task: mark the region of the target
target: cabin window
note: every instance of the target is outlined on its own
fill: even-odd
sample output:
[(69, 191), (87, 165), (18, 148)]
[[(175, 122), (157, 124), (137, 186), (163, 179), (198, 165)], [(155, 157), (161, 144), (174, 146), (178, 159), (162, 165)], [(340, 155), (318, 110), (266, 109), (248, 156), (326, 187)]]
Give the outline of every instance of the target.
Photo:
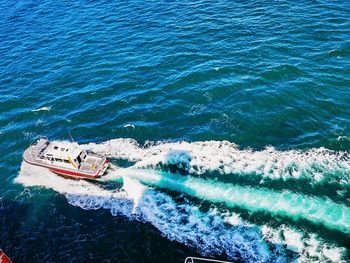
[(79, 164), (81, 163), (81, 159), (79, 155), (77, 158), (78, 159), (76, 159)]
[(55, 159), (56, 161), (61, 162), (62, 162), (62, 159), (56, 158)]
[(57, 150), (58, 148), (58, 146), (54, 146), (54, 149)]
[(86, 156), (86, 153), (85, 152), (81, 152), (80, 155), (81, 159), (84, 160)]
[(64, 163), (69, 163), (69, 161), (65, 159), (64, 158)]

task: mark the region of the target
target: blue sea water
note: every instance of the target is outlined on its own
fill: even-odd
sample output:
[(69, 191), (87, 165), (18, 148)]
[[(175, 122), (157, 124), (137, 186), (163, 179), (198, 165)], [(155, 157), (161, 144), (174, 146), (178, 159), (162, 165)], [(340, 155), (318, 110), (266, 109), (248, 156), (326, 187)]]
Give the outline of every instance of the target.
[[(183, 1), (128, 0), (124, 1), (0, 1), (0, 247), (16, 262), (183, 262), (186, 256), (204, 256), (242, 262), (345, 262), (350, 260), (350, 6), (349, 1), (209, 1), (205, 0)], [(44, 170), (27, 167), (22, 162), (22, 153), (36, 136), (45, 135), (54, 140), (69, 140), (68, 130), (83, 147), (109, 156), (114, 168), (102, 183), (68, 180), (57, 177)]]

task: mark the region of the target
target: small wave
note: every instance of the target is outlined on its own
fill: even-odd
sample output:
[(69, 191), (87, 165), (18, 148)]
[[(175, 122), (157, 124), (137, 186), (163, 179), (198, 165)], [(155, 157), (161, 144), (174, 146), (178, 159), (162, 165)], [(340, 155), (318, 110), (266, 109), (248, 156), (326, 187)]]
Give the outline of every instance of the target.
[(263, 78), (269, 81), (269, 80), (276, 81), (274, 80), (288, 79), (298, 77), (303, 75), (303, 71), (296, 66), (286, 64), (284, 65), (280, 65), (271, 69), (267, 71), (263, 74)]
[(330, 50), (328, 53), (330, 56), (340, 58), (340, 57), (348, 55), (349, 53), (344, 50), (340, 49), (332, 49), (334, 50)]
[(337, 141), (350, 141), (350, 137), (348, 136), (338, 136), (337, 139)]
[(46, 123), (45, 122), (43, 119), (38, 119), (35, 124), (35, 126), (40, 126)]
[(122, 127), (124, 128), (135, 128), (135, 125), (131, 124), (127, 124)]
[(190, 108), (189, 113), (190, 114), (194, 115), (200, 113), (205, 110), (206, 107), (204, 105), (200, 104), (196, 104), (194, 105)]
[(51, 111), (51, 106), (47, 107), (43, 107), (36, 109), (31, 110), (32, 112), (47, 111)]

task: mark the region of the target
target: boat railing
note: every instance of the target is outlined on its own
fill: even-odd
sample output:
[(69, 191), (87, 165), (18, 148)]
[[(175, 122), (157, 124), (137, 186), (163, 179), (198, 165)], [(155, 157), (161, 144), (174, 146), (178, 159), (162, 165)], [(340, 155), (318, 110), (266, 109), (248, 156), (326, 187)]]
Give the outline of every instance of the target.
[(44, 148), (42, 147), (34, 147), (32, 146), (36, 146), (41, 139), (48, 141), (48, 138), (45, 136), (37, 136), (35, 140), (30, 144), (30, 153), (35, 156), (38, 156), (42, 154)]
[(187, 257), (184, 262), (185, 263), (231, 263), (233, 262), (218, 260), (205, 258), (193, 257)]
[(49, 139), (45, 136), (39, 135), (36, 137), (35, 138), (30, 144), (30, 146), (35, 146), (40, 139), (48, 140)]
[(101, 155), (91, 151), (88, 150), (86, 151), (88, 155), (89, 156), (101, 158), (102, 156)]

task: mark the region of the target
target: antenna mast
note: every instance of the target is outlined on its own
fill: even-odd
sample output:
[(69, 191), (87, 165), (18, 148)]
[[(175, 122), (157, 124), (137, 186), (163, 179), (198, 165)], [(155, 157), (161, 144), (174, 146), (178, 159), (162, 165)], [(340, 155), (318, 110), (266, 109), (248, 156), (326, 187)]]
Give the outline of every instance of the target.
[(74, 141), (74, 140), (69, 130), (68, 132), (72, 141), (73, 143)]

